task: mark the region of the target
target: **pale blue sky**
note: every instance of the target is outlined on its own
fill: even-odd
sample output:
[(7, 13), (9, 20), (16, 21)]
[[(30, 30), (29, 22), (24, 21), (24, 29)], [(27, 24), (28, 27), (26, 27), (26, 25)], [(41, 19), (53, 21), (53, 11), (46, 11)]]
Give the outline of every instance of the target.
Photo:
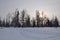
[(28, 15), (29, 13), (32, 17), (33, 16), (35, 15), (35, 11), (38, 10), (40, 11), (40, 14), (43, 10), (45, 14), (47, 14), (48, 17), (53, 17), (53, 15), (59, 16), (58, 17), (59, 19), (60, 15), (60, 0), (0, 0), (0, 15), (1, 17), (5, 17), (10, 11), (10, 13), (14, 12), (17, 7), (20, 12), (24, 9), (25, 9), (28, 11)]

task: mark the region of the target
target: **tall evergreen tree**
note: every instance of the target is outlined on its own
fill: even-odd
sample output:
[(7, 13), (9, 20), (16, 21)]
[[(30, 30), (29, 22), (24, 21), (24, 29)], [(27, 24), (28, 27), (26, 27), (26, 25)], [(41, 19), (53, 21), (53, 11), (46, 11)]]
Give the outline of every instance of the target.
[(2, 21), (0, 16), (0, 28), (2, 25)]
[(52, 27), (52, 21), (50, 21), (47, 17), (45, 26), (50, 27)]
[(19, 20), (19, 11), (17, 9), (15, 12), (15, 15), (12, 21), (12, 26), (15, 26), (20, 27), (21, 26)]
[(23, 10), (21, 14), (21, 21), (22, 27), (25, 26), (25, 10)]
[(6, 21), (5, 19), (6, 23), (6, 27), (7, 25), (10, 26), (11, 22), (10, 18), (11, 20), (11, 14), (9, 12), (6, 17)]
[(30, 19), (29, 15), (27, 15), (26, 20), (26, 26), (29, 27), (32, 25), (30, 23)]
[(33, 17), (32, 23), (33, 25), (31, 26), (36, 27), (36, 22), (34, 18)]
[(57, 18), (58, 17), (55, 17), (54, 24), (55, 27), (58, 27), (59, 26), (59, 22)]
[(40, 25), (40, 19), (39, 15), (40, 17), (39, 11), (36, 11), (36, 15), (37, 27), (41, 26)]
[(2, 24), (2, 26), (6, 27), (6, 24), (5, 19), (3, 19)]

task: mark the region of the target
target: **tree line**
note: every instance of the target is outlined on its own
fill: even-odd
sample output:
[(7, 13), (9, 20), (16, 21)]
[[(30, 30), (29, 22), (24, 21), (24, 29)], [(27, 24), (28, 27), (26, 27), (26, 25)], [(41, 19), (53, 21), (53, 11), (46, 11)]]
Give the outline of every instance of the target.
[(44, 16), (44, 13), (43, 12), (41, 13), (42, 17), (40, 17), (40, 14), (38, 10), (36, 12), (36, 17), (34, 18), (33, 16), (32, 20), (29, 15), (29, 14), (26, 13), (26, 10), (22, 10), (21, 15), (19, 11), (20, 10), (16, 10), (12, 18), (9, 17), (11, 17), (9, 13), (7, 16), (8, 17), (3, 20), (2, 19), (0, 16), (0, 27), (59, 27), (59, 22), (57, 16), (56, 16), (50, 20), (49, 19), (48, 17)]

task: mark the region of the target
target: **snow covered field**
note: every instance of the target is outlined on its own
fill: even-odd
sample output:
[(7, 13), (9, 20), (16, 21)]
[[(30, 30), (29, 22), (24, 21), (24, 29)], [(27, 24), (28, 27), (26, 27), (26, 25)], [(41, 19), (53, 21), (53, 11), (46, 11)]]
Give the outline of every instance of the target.
[(1, 29), (0, 27), (0, 40), (60, 40), (60, 28), (52, 28), (46, 27), (48, 28), (44, 27), (46, 28), (3, 28)]

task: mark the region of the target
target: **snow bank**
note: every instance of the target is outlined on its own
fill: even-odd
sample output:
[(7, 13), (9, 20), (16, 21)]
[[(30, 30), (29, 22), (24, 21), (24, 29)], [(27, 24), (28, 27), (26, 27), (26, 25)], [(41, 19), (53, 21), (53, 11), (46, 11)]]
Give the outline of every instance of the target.
[(44, 28), (4, 28), (0, 29), (0, 40), (60, 40), (60, 28), (52, 28), (46, 27)]

